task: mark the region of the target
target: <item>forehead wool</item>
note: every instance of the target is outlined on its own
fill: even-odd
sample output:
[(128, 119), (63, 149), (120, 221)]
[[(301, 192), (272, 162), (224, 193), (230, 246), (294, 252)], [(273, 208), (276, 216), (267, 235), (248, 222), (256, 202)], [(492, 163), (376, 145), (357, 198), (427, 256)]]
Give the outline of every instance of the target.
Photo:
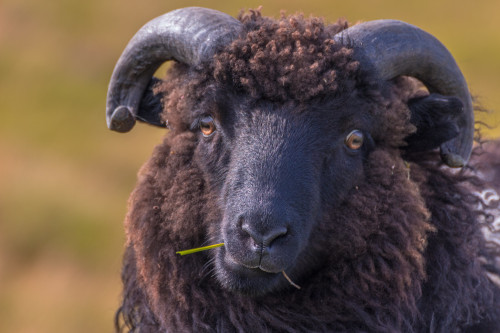
[(316, 18), (305, 19), (302, 15), (284, 16), (277, 20), (262, 17), (259, 11), (252, 11), (239, 17), (244, 24), (243, 35), (215, 57), (215, 67), (214, 76), (217, 81), (231, 86), (235, 89), (257, 99), (265, 99), (275, 102), (295, 101), (302, 102), (326, 95), (333, 96), (341, 92), (351, 91), (358, 83), (359, 62), (352, 58), (353, 50), (335, 43), (332, 39), (334, 35), (347, 27), (347, 21), (340, 21), (331, 25), (325, 25), (322, 19)]

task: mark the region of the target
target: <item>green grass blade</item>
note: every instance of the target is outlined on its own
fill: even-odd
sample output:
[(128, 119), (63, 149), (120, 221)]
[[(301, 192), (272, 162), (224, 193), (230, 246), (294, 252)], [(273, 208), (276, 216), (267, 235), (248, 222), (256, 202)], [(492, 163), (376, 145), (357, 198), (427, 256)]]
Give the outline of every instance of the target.
[(196, 248), (191, 249), (187, 250), (177, 251), (176, 254), (184, 255), (191, 254), (197, 252), (203, 251), (214, 248), (224, 246), (224, 243), (218, 243), (220, 244), (216, 244), (208, 246)]

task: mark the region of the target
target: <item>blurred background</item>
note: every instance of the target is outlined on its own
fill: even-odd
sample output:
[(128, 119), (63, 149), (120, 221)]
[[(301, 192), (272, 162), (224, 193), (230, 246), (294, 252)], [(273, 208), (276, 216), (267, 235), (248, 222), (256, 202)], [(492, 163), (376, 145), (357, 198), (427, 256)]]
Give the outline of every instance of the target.
[[(353, 22), (384, 18), (400, 19), (416, 25), (432, 33), (448, 47), (461, 67), (472, 91), (492, 114), (481, 115), (481, 119), (490, 123), (499, 123), (500, 97), (499, 89), (500, 79), (500, 0), (467, 1), (459, 0), (429, 1), (369, 0), (318, 0), (228, 1), (88, 0), (2, 0), (0, 6), (0, 332), (113, 332), (113, 314), (120, 303), (120, 270), (124, 239), (122, 222), (125, 215), (127, 198), (135, 183), (137, 171), (165, 132), (140, 124), (127, 135), (110, 132), (105, 125), (105, 100), (108, 82), (115, 63), (130, 38), (147, 21), (168, 11), (184, 6), (202, 6), (217, 9), (236, 16), (241, 8), (255, 8), (262, 4), (265, 16), (278, 16), (281, 9), (323, 17), (330, 22), (342, 16)], [(499, 137), (499, 129), (485, 131), (488, 137)]]

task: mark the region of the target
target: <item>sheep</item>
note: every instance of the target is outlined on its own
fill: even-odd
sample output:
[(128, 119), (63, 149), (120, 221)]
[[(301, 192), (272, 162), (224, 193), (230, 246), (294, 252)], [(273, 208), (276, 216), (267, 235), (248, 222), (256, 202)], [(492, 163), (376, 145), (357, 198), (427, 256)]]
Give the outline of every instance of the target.
[[(262, 17), (259, 9), (240, 14), (238, 19), (211, 9), (189, 7), (166, 13), (143, 26), (130, 42), (116, 65), (109, 87), (106, 111), (109, 128), (119, 132), (131, 131), (137, 119), (169, 130), (139, 173), (138, 182), (130, 197), (125, 227), (127, 237), (122, 278), (124, 284), (123, 301), (115, 319), (117, 331), (158, 332), (492, 332), (500, 330), (500, 289), (488, 277), (495, 269), (495, 247), (488, 247), (480, 229), (491, 222), (490, 206), (476, 193), (491, 186), (473, 169), (477, 148), (473, 149), (474, 124), (473, 105), (465, 79), (448, 50), (431, 35), (405, 22), (386, 20), (368, 22), (349, 27), (344, 19), (328, 26), (319, 18), (305, 18), (299, 14), (274, 19)], [(224, 242), (222, 247), (182, 257), (175, 251)], [(168, 60), (175, 60), (163, 81), (152, 77), (160, 64)]]

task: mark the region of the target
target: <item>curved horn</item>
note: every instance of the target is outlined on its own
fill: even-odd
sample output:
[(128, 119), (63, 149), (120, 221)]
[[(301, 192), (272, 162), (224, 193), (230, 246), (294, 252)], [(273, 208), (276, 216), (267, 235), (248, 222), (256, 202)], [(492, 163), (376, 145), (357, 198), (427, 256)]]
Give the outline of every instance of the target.
[(412, 25), (397, 20), (377, 20), (356, 25), (337, 34), (334, 38), (336, 42), (350, 45), (361, 50), (371, 61), (382, 78), (388, 80), (403, 75), (417, 78), (427, 87), (429, 91), (449, 96), (456, 96), (463, 102), (464, 108), (458, 118), (459, 134), (456, 138), (442, 144), (440, 148), (441, 158), (445, 164), (451, 167), (461, 167), (466, 164), (470, 156), (472, 148), (474, 131), (474, 118), (472, 101), (466, 81), (453, 57), (443, 44), (430, 34)]
[(143, 26), (130, 41), (117, 62), (109, 84), (107, 97), (106, 114), (108, 127), (112, 130), (120, 132), (129, 132), (135, 124), (140, 101), (154, 73), (163, 62), (174, 59), (186, 64), (195, 66), (206, 60), (211, 58), (217, 49), (233, 40), (239, 33), (241, 29), (241, 23), (233, 17), (219, 11), (197, 7), (189, 7), (172, 11), (154, 19)]

